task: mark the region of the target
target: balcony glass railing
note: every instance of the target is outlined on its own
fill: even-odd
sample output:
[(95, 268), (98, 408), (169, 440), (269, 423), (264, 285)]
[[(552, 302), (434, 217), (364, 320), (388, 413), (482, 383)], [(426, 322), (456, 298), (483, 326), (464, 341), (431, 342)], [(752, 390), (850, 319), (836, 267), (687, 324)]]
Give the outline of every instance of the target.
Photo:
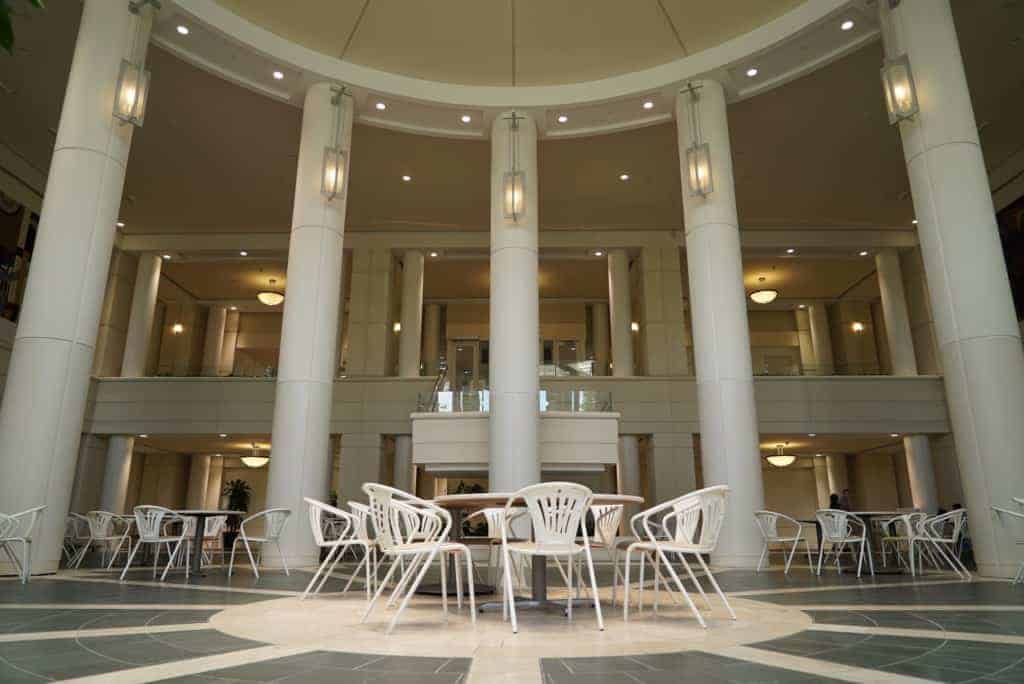
[(754, 376), (773, 377), (798, 377), (863, 376), (890, 375), (876, 363), (870, 362), (862, 363), (838, 363), (833, 366), (802, 366), (798, 364), (777, 366), (766, 365), (760, 366), (754, 365)]
[[(576, 413), (599, 412), (607, 412), (612, 410), (612, 398), (609, 392), (590, 390), (575, 390), (553, 391), (541, 390), (538, 395), (538, 407), (541, 412), (552, 412), (556, 411)], [(489, 390), (466, 390), (462, 391), (441, 391), (418, 395), (417, 410), (423, 413), (440, 413), (489, 412)]]

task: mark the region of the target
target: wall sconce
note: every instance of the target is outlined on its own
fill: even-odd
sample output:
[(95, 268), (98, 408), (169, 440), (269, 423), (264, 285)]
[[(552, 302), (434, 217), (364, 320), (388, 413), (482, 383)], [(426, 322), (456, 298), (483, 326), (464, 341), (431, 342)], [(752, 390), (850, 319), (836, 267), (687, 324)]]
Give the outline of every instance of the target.
[(899, 57), (885, 61), (881, 70), (881, 76), (884, 88), (889, 119), (891, 125), (913, 117), (920, 111), (912, 72), (908, 56), (904, 54)]
[(392, 327), (393, 331), (393, 332), (397, 333), (401, 332), (402, 327), (400, 322), (396, 321), (397, 322), (394, 322)]
[(864, 332), (865, 326), (863, 322), (856, 321), (851, 324), (851, 329), (853, 333), (859, 334)]
[(180, 335), (184, 332), (184, 327), (182, 323), (173, 323), (171, 330), (172, 334), (176, 335)]
[(509, 169), (503, 176), (503, 217), (517, 223), (525, 213), (525, 173), (519, 169), (518, 152), (518, 143), (519, 121), (524, 119), (514, 112), (508, 117), (509, 125)]
[(325, 147), (322, 168), (322, 193), (329, 201), (339, 197), (343, 198), (346, 192), (347, 174), (346, 170), (347, 154), (341, 145), (341, 134), (343, 122), (344, 108), (343, 97), (346, 91), (342, 88), (332, 88), (333, 95), (331, 101), (334, 112), (335, 123), (332, 144)]
[[(115, 118), (138, 127), (143, 125), (150, 81), (150, 72), (145, 68), (143, 60), (136, 63), (126, 59), (122, 59), (116, 86), (113, 113)], [(151, 0), (134, 0), (129, 3), (129, 11), (136, 16), (134, 33), (130, 55), (134, 56), (138, 54), (138, 44), (143, 21), (140, 15), (143, 8), (150, 3), (156, 5), (154, 12), (160, 4)]]
[(630, 323), (630, 327), (632, 332), (639, 332), (640, 328), (640, 326), (638, 322), (634, 321)]
[(689, 85), (686, 91), (690, 93), (691, 99), (688, 109), (689, 121), (692, 142), (686, 151), (687, 183), (690, 197), (706, 197), (713, 192), (712, 168), (709, 143), (703, 141), (698, 104), (699, 100), (698, 87)]

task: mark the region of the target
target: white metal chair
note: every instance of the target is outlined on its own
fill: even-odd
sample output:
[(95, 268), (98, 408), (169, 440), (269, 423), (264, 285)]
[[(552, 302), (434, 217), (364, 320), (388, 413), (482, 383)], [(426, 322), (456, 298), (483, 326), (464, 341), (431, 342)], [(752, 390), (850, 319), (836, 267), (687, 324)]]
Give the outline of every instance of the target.
[[(617, 584), (620, 579), (625, 580), (618, 563), (619, 546), (618, 541), (618, 532), (620, 528), (624, 509), (623, 504), (608, 504), (606, 505), (591, 505), (590, 509), (594, 522), (594, 532), (589, 542), (591, 550), (598, 549), (605, 549), (608, 554), (612, 565), (613, 575), (611, 598), (611, 604), (615, 606), (617, 593)], [(578, 577), (581, 573), (582, 555), (577, 555)]]
[[(664, 564), (673, 580), (676, 587), (701, 626), (707, 628), (706, 622), (697, 609), (668, 558), (667, 553), (675, 554), (702, 595), (706, 604), (711, 608), (706, 595), (684, 555), (691, 554), (696, 558), (732, 619), (736, 619), (735, 613), (703, 558), (703, 554), (711, 554), (716, 547), (726, 513), (726, 498), (730, 488), (725, 485), (717, 485), (689, 493), (655, 506), (634, 516), (634, 528), (640, 526), (647, 540), (635, 542), (627, 548), (626, 561), (624, 609), (624, 619), (628, 620), (630, 601), (629, 595), (630, 591), (629, 578), (632, 553), (636, 551), (643, 553), (654, 552), (656, 563)], [(659, 538), (655, 531), (656, 527), (654, 517), (662, 513), (660, 525), (665, 530), (674, 522), (674, 533), (670, 539)], [(655, 565), (655, 595), (657, 596), (659, 575)]]
[[(31, 545), (34, 532), (40, 517), (47, 506), (43, 505), (10, 515), (0, 514), (0, 546), (19, 572), (22, 585), (27, 583), (31, 573)], [(16, 543), (21, 545), (22, 557), (20, 561), (11, 546)]]
[[(378, 545), (370, 533), (370, 508), (366, 504), (355, 501), (349, 501), (348, 506), (354, 518), (355, 522), (353, 533), (358, 539), (362, 540), (368, 552), (368, 556), (364, 556), (365, 562), (369, 565), (372, 581), (371, 586), (375, 586), (378, 579)], [(358, 575), (362, 563), (354, 570), (353, 576)], [(350, 548), (354, 551), (355, 547), (349, 547), (341, 551), (340, 557)]]
[[(363, 562), (351, 576), (343, 589), (343, 593), (347, 591), (352, 581), (365, 563), (366, 569), (366, 593), (369, 600), (372, 589), (370, 551), (367, 543), (356, 534), (358, 523), (355, 515), (311, 498), (303, 498), (309, 506), (309, 517), (312, 533), (317, 547), (329, 549), (328, 553), (307, 586), (301, 598), (305, 599), (310, 592), (319, 593), (336, 566), (346, 548), (353, 546), (362, 547), (365, 551)], [(324, 524), (329, 519), (331, 524)]]
[[(999, 515), (1006, 515), (1024, 525), (1024, 513), (1000, 507), (994, 506), (991, 508)], [(1024, 562), (1022, 562), (1015, 575), (1011, 580), (1011, 584), (1024, 583)], [(1017, 539), (1016, 545), (1020, 546), (1024, 546), (1024, 537)], [(1024, 505), (1024, 499), (1014, 498), (1014, 502)]]
[[(780, 551), (784, 554), (785, 560), (784, 574), (788, 574), (793, 558), (801, 541), (804, 543), (809, 566), (813, 570), (814, 565), (810, 550), (809, 542), (804, 535), (804, 525), (797, 520), (784, 514), (772, 511), (762, 510), (754, 513), (755, 520), (764, 540), (764, 546), (757, 567), (756, 572), (760, 571), (765, 561), (769, 559), (771, 544), (780, 544), (784, 546)], [(796, 530), (795, 534), (779, 532), (779, 525), (780, 521)]]
[[(262, 558), (263, 546), (268, 543), (273, 543), (277, 547), (283, 566), (286, 575), (291, 576), (286, 560), (280, 546), (280, 537), (291, 514), (291, 510), (284, 508), (274, 508), (259, 512), (246, 518), (241, 522), (238, 537), (233, 541), (229, 563), (228, 577), (232, 576), (235, 553), (240, 541), (244, 545), (256, 578), (260, 577), (258, 566)], [(245, 525), (250, 524), (250, 528), (258, 521), (262, 521), (264, 526), (263, 535), (255, 536), (248, 533)], [(251, 546), (255, 543), (260, 544), (259, 557), (254, 557)]]
[(68, 567), (72, 567), (78, 557), (79, 553), (89, 539), (89, 531), (87, 518), (82, 514), (70, 512), (65, 519), (65, 531), (62, 548)]
[[(496, 585), (502, 580), (503, 576), (501, 561), (501, 531), (502, 525), (510, 525), (517, 520), (523, 518), (526, 514), (526, 508), (514, 508), (511, 519), (505, 521), (505, 507), (488, 507), (476, 511), (463, 520), (468, 521), (476, 517), (483, 517), (487, 525), (487, 536), (490, 541), (488, 552), (488, 583)], [(514, 579), (520, 584), (525, 583), (525, 574), (521, 563), (512, 569), (515, 573)], [(515, 531), (510, 528), (509, 532), (514, 535)]]
[[(182, 548), (182, 544), (185, 539), (186, 518), (169, 509), (158, 506), (145, 505), (135, 507), (134, 512), (136, 527), (139, 536), (137, 541), (129, 554), (119, 579), (123, 581), (139, 548), (144, 544), (155, 544), (153, 572), (155, 578), (158, 565), (161, 545), (174, 543), (167, 565), (161, 576), (161, 582), (165, 579), (168, 572), (173, 565)], [(164, 524), (170, 521), (180, 522), (180, 533), (164, 535)], [(189, 575), (189, 565), (185, 564), (186, 580)]]
[[(89, 538), (78, 554), (74, 567), (80, 567), (90, 546), (95, 545), (101, 548), (101, 567), (110, 568), (122, 546), (130, 538), (131, 524), (125, 524), (122, 516), (107, 511), (95, 510), (89, 512), (85, 515), (89, 531)], [(106, 556), (107, 551), (113, 551), (108, 563)]]
[[(362, 490), (368, 495), (370, 516), (377, 543), (383, 556), (391, 560), (390, 568), (382, 581), (378, 584), (362, 618), (362, 623), (367, 620), (381, 594), (396, 571), (402, 566), (402, 575), (392, 593), (392, 599), (405, 592), (398, 609), (388, 625), (386, 633), (390, 634), (408, 603), (435, 559), (441, 559), (443, 612), (447, 618), (446, 572), (443, 560), (446, 553), (462, 554), (465, 558), (469, 592), (471, 620), (475, 624), (476, 614), (471, 552), (466, 545), (447, 541), (452, 523), (451, 514), (441, 507), (396, 488), (376, 483), (365, 483)], [(415, 525), (419, 540), (405, 541), (410, 532), (401, 526), (408, 523)], [(410, 520), (404, 520), (410, 509), (415, 510), (421, 519), (414, 523)], [(410, 561), (406, 569), (397, 560), (408, 557)]]
[(966, 520), (966, 512), (963, 508), (943, 514), (929, 517), (920, 523), (910, 542), (910, 559), (912, 574), (916, 575), (915, 564), (915, 545), (917, 549), (917, 569), (923, 569), (921, 554), (924, 549), (930, 549), (938, 559), (945, 562), (961, 579), (970, 579), (970, 573), (958, 556), (956, 549), (961, 537)]
[[(909, 568), (909, 560), (910, 543), (920, 523), (928, 517), (926, 513), (914, 512), (893, 517), (882, 522), (883, 534), (880, 540), (880, 550), (882, 557), (883, 567), (887, 567), (888, 550), (891, 546), (898, 565), (906, 564)], [(905, 560), (903, 554), (905, 550), (909, 558)]]
[(505, 602), (511, 617), (513, 632), (517, 634), (518, 628), (511, 577), (511, 554), (528, 556), (532, 559), (565, 556), (568, 564), (567, 585), (569, 592), (567, 604), (567, 617), (572, 620), (572, 568), (576, 555), (583, 554), (587, 564), (599, 630), (604, 630), (603, 619), (588, 535), (583, 535), (581, 545), (576, 541), (581, 522), (593, 499), (593, 491), (582, 485), (565, 482), (550, 482), (527, 486), (510, 497), (505, 507), (505, 519), (511, 518), (514, 503), (521, 499), (525, 501), (533, 526), (533, 541), (509, 542), (506, 526), (502, 527), (502, 549), (504, 569), (504, 592)]
[(871, 574), (874, 575), (874, 569), (870, 546), (867, 541), (867, 527), (863, 520), (849, 512), (836, 509), (821, 509), (816, 512), (816, 517), (821, 528), (821, 540), (817, 570), (816, 574), (820, 576), (824, 555), (825, 545), (830, 544), (835, 555), (837, 571), (841, 574), (842, 570), (840, 559), (840, 555), (847, 546), (859, 546), (857, 569), (857, 577), (861, 577), (864, 558), (866, 553)]

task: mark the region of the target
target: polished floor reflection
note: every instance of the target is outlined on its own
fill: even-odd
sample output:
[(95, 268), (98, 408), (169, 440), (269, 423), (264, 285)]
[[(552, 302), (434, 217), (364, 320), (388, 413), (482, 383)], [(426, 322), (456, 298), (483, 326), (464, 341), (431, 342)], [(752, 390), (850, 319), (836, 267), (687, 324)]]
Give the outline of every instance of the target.
[(651, 605), (652, 591), (645, 592), (646, 608), (623, 623), (621, 608), (610, 606), (609, 573), (603, 567), (606, 631), (598, 632), (591, 609), (579, 608), (570, 626), (558, 612), (524, 614), (520, 633), (514, 636), (499, 614), (481, 614), (475, 627), (456, 606), (445, 623), (437, 597), (417, 598), (393, 637), (383, 636), (387, 613), (361, 626), (362, 590), (339, 593), (350, 567), (335, 573), (319, 597), (301, 603), (298, 598), (311, 573), (266, 573), (259, 579), (244, 571), (229, 579), (221, 568), (210, 568), (205, 577), (188, 583), (178, 574), (165, 583), (153, 582), (148, 571), (131, 572), (128, 582), (118, 583), (114, 573), (92, 570), (35, 579), (25, 587), (14, 580), (0, 579), (0, 682), (39, 682), (78, 678), (100, 682), (418, 682), (598, 682), (800, 682), (823, 681), (896, 682), (1024, 682), (1024, 587), (993, 580), (958, 581), (937, 573), (915, 581), (906, 575), (858, 579), (851, 574), (814, 576), (805, 568), (796, 568), (787, 576), (776, 570), (762, 572), (722, 571), (717, 575), (737, 609), (739, 620), (732, 623), (714, 598), (705, 614), (712, 629), (701, 630), (688, 612), (663, 596), (656, 616)]

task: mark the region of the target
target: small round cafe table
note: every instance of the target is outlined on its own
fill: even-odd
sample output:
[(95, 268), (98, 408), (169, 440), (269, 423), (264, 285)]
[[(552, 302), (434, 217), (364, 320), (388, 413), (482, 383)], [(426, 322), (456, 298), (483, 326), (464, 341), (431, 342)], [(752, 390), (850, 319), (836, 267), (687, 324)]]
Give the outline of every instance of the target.
[[(462, 521), (466, 512), (484, 508), (505, 506), (514, 493), (493, 493), (460, 494), (439, 496), (434, 499), (434, 503), (452, 511), (453, 515), (452, 536), (453, 541), (461, 541)], [(532, 595), (529, 600), (517, 600), (517, 606), (528, 608), (546, 608), (551, 606), (564, 607), (547, 599), (547, 557), (538, 556), (533, 558), (531, 587)], [(592, 505), (639, 504), (645, 503), (643, 497), (628, 495), (594, 493)], [(483, 603), (480, 607), (481, 611), (494, 607), (500, 609), (502, 603), (498, 602), (493, 605)], [(453, 576), (453, 570), (448, 576)]]
[(201, 565), (202, 545), (204, 540), (205, 522), (207, 518), (219, 516), (243, 516), (244, 512), (231, 510), (218, 510), (191, 509), (174, 511), (179, 515), (196, 519), (195, 531), (192, 546), (192, 553), (189, 563), (190, 573), (199, 575), (201, 571)]

